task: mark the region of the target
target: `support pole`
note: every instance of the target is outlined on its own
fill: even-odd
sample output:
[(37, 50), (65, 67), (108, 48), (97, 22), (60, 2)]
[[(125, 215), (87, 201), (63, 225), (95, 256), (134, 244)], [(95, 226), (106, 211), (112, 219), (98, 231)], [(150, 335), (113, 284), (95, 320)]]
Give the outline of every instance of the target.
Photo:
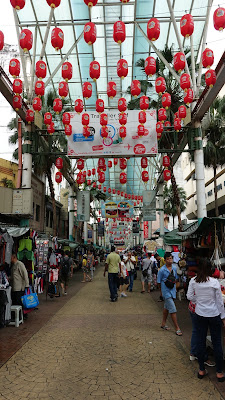
[(51, 7), (49, 17), (48, 23), (47, 24), (44, 38), (41, 51), (40, 56), (40, 60), (42, 60), (44, 56), (45, 52), (45, 50), (48, 38), (50, 28), (52, 19), (53, 18), (54, 10), (54, 9), (55, 8)]
[(160, 237), (164, 238), (164, 206), (163, 189), (163, 183), (160, 182), (159, 185), (159, 206), (160, 212), (159, 210), (160, 218)]
[(152, 235), (152, 221), (148, 221), (148, 238), (151, 239)]
[(87, 221), (84, 221), (84, 244), (87, 244), (88, 242), (88, 228)]
[(29, 88), (27, 76), (26, 65), (24, 54), (24, 53), (20, 46), (20, 41), (19, 37), (20, 37), (19, 25), (19, 21), (17, 13), (14, 8), (13, 11), (13, 12), (15, 24), (17, 36), (18, 44), (20, 55), (21, 62), (22, 66), (24, 80), (24, 84), (25, 90), (28, 96), (28, 94)]
[(17, 182), (16, 187), (18, 190), (21, 186), (22, 170), (22, 122), (21, 118), (18, 118), (18, 169)]
[(24, 153), (23, 160), (22, 179), (22, 188), (30, 189), (31, 187), (32, 166), (31, 144), (31, 125), (26, 125), (25, 128), (26, 134), (24, 142)]
[(191, 35), (190, 38), (191, 55), (191, 59), (192, 73), (192, 80), (193, 86), (194, 98), (196, 94), (196, 79), (195, 62), (194, 54), (193, 39), (193, 35)]
[(204, 158), (202, 142), (202, 134), (200, 121), (196, 121), (195, 124), (195, 128), (199, 128), (199, 134), (195, 139), (196, 149), (194, 152), (195, 171), (196, 177), (196, 184), (197, 206), (197, 211), (198, 223), (200, 224), (202, 219), (207, 216), (206, 202), (205, 191), (205, 184), (204, 163)]
[(93, 242), (95, 248), (96, 246), (97, 239), (96, 228), (96, 223), (94, 223), (93, 226)]
[(70, 241), (74, 241), (73, 235), (74, 219), (74, 192), (72, 188), (73, 187), (70, 187), (69, 192), (69, 239)]
[(35, 74), (35, 62), (36, 54), (37, 36), (37, 27), (35, 27), (34, 42), (33, 50), (33, 54), (31, 70), (30, 88), (29, 89), (29, 101), (31, 105), (32, 99), (34, 78)]

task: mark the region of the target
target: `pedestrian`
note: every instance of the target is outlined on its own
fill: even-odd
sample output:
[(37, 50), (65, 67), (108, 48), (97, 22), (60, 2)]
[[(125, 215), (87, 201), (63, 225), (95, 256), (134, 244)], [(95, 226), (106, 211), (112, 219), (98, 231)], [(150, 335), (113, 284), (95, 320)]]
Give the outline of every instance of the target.
[(61, 284), (62, 292), (63, 295), (67, 295), (68, 284), (69, 282), (69, 278), (73, 276), (73, 261), (68, 250), (65, 251), (65, 256), (61, 259), (60, 272), (60, 280)]
[(149, 294), (151, 289), (152, 275), (152, 268), (151, 253), (147, 253), (147, 258), (143, 259), (142, 264), (142, 269), (141, 280), (142, 288), (141, 293), (145, 293), (145, 282), (147, 282), (148, 286), (148, 292)]
[(29, 288), (29, 282), (28, 273), (25, 266), (22, 262), (17, 259), (17, 257), (16, 253), (12, 253), (11, 260), (12, 267), (11, 268), (11, 277), (10, 281), (12, 288), (12, 304), (14, 305), (18, 305), (22, 306), (22, 303), (21, 298), (24, 294), (25, 292), (25, 288)]
[(127, 259), (125, 261), (126, 268), (128, 272), (129, 276), (129, 292), (132, 292), (133, 288), (134, 277), (135, 267), (136, 260), (135, 259), (131, 254), (131, 252), (128, 252)]
[(123, 255), (120, 256), (121, 260), (121, 266), (120, 283), (120, 297), (127, 297), (126, 291), (129, 284), (128, 273), (126, 266), (123, 260)]
[(107, 257), (105, 264), (104, 275), (105, 278), (105, 274), (107, 270), (108, 272), (108, 282), (111, 302), (116, 302), (118, 298), (117, 289), (118, 275), (119, 271), (121, 274), (121, 263), (120, 256), (116, 253), (115, 248), (113, 245), (111, 248), (111, 252)]
[(199, 365), (198, 378), (201, 379), (207, 375), (207, 371), (205, 367), (206, 339), (208, 327), (210, 331), (215, 356), (216, 368), (216, 374), (218, 382), (225, 382), (225, 376), (223, 372), (223, 355), (221, 335), (222, 325), (225, 327), (225, 313), (221, 290), (220, 285), (217, 279), (211, 277), (212, 273), (212, 267), (211, 262), (207, 259), (201, 259), (198, 266), (197, 275), (190, 280), (187, 296), (188, 299), (196, 304), (195, 310), (196, 316), (197, 340), (197, 354)]
[(90, 272), (91, 276), (91, 281), (93, 280), (94, 266), (94, 256), (92, 251), (90, 247), (88, 250), (87, 261), (87, 267)]
[[(158, 268), (158, 271), (164, 264), (165, 266), (165, 261), (163, 257), (160, 257), (158, 253), (155, 253), (154, 257), (155, 257)], [(160, 289), (160, 295), (158, 301), (158, 302), (162, 302), (163, 300), (162, 292)]]
[(158, 273), (157, 281), (158, 285), (162, 292), (162, 296), (164, 300), (164, 304), (163, 317), (162, 321), (161, 328), (165, 330), (171, 329), (166, 325), (168, 314), (170, 314), (172, 320), (175, 327), (176, 335), (181, 336), (183, 335), (179, 327), (177, 320), (177, 312), (176, 307), (174, 301), (176, 298), (176, 282), (178, 281), (178, 277), (177, 273), (176, 268), (173, 264), (173, 258), (170, 252), (166, 252), (164, 256), (165, 261), (165, 265), (161, 267)]
[(82, 264), (83, 276), (83, 280), (80, 282), (85, 283), (88, 281), (91, 281), (91, 277), (88, 275), (89, 271), (87, 265), (87, 254), (84, 254), (83, 257)]

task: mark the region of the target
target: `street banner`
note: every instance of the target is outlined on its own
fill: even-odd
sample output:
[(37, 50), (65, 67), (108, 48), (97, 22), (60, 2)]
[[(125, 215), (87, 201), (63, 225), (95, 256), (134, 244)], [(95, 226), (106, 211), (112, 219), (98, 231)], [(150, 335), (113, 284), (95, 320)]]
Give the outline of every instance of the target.
[(87, 223), (90, 219), (90, 191), (78, 191), (77, 194), (77, 217), (78, 221), (87, 221)]
[(133, 221), (132, 231), (133, 235), (138, 236), (139, 234), (140, 226), (138, 221)]
[(146, 190), (144, 191), (143, 192), (143, 221), (155, 221), (156, 219), (156, 191), (154, 190)]
[(107, 111), (108, 119), (108, 124), (107, 126), (109, 133), (107, 138), (102, 138), (101, 133), (100, 116), (98, 112), (94, 111), (89, 111), (90, 123), (89, 121), (90, 135), (87, 139), (83, 135), (83, 126), (81, 122), (82, 116), (74, 112), (70, 113), (71, 117), (72, 135), (68, 137), (68, 155), (72, 158), (89, 157), (87, 158), (101, 157), (105, 156), (108, 157), (145, 156), (155, 155), (158, 153), (158, 149), (156, 129), (156, 110), (151, 109), (146, 111), (146, 115), (147, 119), (145, 125), (144, 135), (140, 137), (137, 132), (138, 124), (138, 110), (127, 110), (127, 122), (126, 126), (127, 130), (127, 135), (124, 139), (120, 139), (119, 132), (120, 125), (119, 120), (119, 112), (113, 109)]
[(101, 213), (103, 218), (116, 218), (120, 217), (124, 218), (132, 217), (133, 215), (134, 210), (133, 203), (129, 201), (111, 201), (103, 202), (102, 200), (101, 205)]
[(148, 239), (148, 221), (144, 221), (143, 223), (144, 235), (144, 239)]
[(104, 237), (104, 221), (102, 221), (98, 223), (98, 236), (103, 237)]

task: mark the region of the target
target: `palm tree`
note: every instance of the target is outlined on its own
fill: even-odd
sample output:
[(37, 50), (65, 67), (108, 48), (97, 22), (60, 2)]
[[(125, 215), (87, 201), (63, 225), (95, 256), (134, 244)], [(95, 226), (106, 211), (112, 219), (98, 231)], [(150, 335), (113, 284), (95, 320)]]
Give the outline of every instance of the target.
[[(181, 224), (181, 219), (179, 219), (179, 215), (180, 214), (185, 211), (187, 204), (186, 193), (183, 188), (176, 185), (176, 189), (178, 193), (179, 199), (179, 204), (176, 204), (174, 197), (174, 191), (172, 179), (171, 180), (171, 184), (170, 186), (166, 185), (165, 184), (163, 193), (164, 199), (164, 211), (167, 215), (172, 216), (173, 220), (173, 230), (174, 228), (174, 220), (177, 215), (178, 217), (178, 222), (180, 226)], [(178, 212), (178, 206), (179, 208), (179, 213)]]

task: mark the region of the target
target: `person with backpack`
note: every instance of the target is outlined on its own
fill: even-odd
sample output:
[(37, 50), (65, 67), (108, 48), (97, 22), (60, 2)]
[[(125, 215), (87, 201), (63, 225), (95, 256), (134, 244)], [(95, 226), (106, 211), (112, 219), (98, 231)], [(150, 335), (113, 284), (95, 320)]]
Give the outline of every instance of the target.
[(64, 256), (61, 261), (60, 272), (60, 277), (62, 292), (63, 295), (67, 295), (67, 291), (69, 279), (73, 274), (73, 261), (71, 257), (70, 259), (70, 255), (69, 251), (66, 251)]
[(147, 253), (147, 258), (143, 259), (142, 264), (142, 271), (141, 278), (142, 288), (141, 293), (145, 293), (145, 282), (149, 283), (148, 284), (148, 292), (149, 294), (151, 289), (152, 275), (152, 268), (151, 253)]

